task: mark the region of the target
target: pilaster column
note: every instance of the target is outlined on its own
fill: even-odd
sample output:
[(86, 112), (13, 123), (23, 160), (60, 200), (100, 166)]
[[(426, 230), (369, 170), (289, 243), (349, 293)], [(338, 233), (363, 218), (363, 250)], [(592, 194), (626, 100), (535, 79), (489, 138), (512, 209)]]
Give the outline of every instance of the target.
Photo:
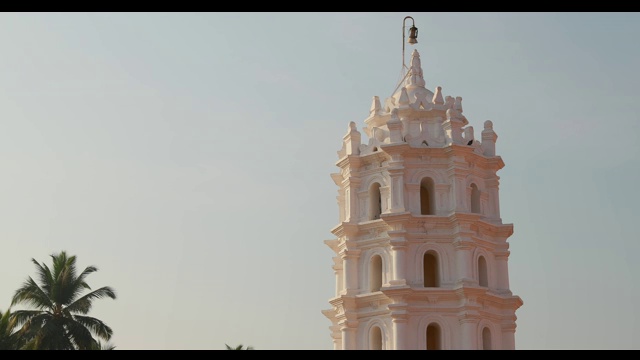
[(343, 260), (338, 256), (334, 256), (333, 259), (334, 265), (331, 267), (333, 268), (336, 279), (335, 290), (336, 296), (338, 296), (344, 287), (343, 276), (343, 263), (342, 265)]
[(509, 291), (509, 282), (508, 265), (508, 261), (509, 251), (503, 251), (494, 255), (495, 259), (497, 276), (496, 287), (499, 291)]
[(454, 200), (453, 209), (458, 212), (467, 212), (466, 202), (467, 204), (466, 197), (465, 198), (466, 193), (465, 180), (466, 174), (461, 174), (457, 173), (453, 175), (454, 183), (454, 190), (453, 188)]
[(389, 213), (391, 208), (391, 203), (392, 191), (390, 186), (382, 186), (381, 188), (380, 186), (381, 208), (381, 213)]
[(407, 210), (414, 214), (420, 214), (420, 184), (414, 183), (407, 183), (406, 186), (408, 196), (407, 196), (409, 204), (408, 205), (409, 208)]
[(489, 197), (489, 203), (491, 204), (490, 208), (491, 213), (491, 217), (498, 219), (500, 219), (499, 196), (499, 178), (496, 174), (496, 178), (487, 180), (485, 182), (487, 190)]
[(477, 342), (477, 334), (478, 320), (476, 316), (465, 313), (460, 319), (461, 333), (461, 350), (474, 350), (478, 349)]
[(342, 339), (342, 350), (357, 350), (357, 328), (358, 324), (357, 321), (350, 321), (346, 320), (339, 325), (341, 325)]
[(358, 286), (358, 269), (357, 264), (359, 256), (361, 252), (360, 250), (350, 250), (344, 249), (340, 254), (343, 261), (343, 267), (344, 285), (347, 295), (351, 295), (357, 292)]
[(401, 155), (397, 154), (394, 154), (389, 164), (388, 172), (390, 177), (390, 181), (391, 195), (390, 199), (389, 212), (395, 213), (396, 212), (405, 212), (404, 199), (404, 161)]
[(360, 178), (354, 176), (350, 176), (346, 181), (345, 187), (346, 213), (347, 217), (346, 222), (358, 222), (358, 196), (357, 192), (361, 182)]
[(435, 184), (434, 186), (435, 206), (436, 208), (434, 214), (439, 215), (445, 215), (449, 213), (450, 207), (448, 201), (448, 194), (450, 186), (449, 184)]
[(456, 283), (467, 285), (475, 285), (476, 283), (473, 277), (472, 267), (473, 263), (472, 258), (472, 243), (469, 241), (465, 241), (460, 238), (456, 238), (453, 243), (455, 248), (456, 254), (456, 260), (457, 278), (455, 282)]
[(393, 286), (403, 286), (407, 284), (405, 270), (406, 265), (405, 256), (407, 244), (407, 241), (404, 236), (406, 234), (406, 230), (393, 230), (388, 232), (390, 238), (393, 272), (393, 279), (388, 283)]
[(406, 313), (405, 306), (399, 306), (398, 308), (391, 312), (393, 334), (392, 338), (393, 346), (392, 350), (407, 350), (406, 338), (407, 338), (408, 317)]
[(502, 339), (501, 349), (506, 350), (515, 350), (515, 336), (516, 326), (515, 321), (502, 325), (502, 336), (501, 341)]

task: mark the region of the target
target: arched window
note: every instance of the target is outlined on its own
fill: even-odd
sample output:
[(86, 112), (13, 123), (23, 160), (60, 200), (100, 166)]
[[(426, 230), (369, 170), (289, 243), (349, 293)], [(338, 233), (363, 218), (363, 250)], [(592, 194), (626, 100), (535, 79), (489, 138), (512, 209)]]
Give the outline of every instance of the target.
[(431, 178), (423, 178), (420, 184), (420, 197), (421, 215), (435, 215), (435, 202), (434, 183)]
[(488, 327), (484, 327), (482, 331), (482, 349), (485, 350), (492, 350), (491, 341), (491, 333)]
[(424, 287), (439, 287), (439, 281), (438, 266), (437, 255), (432, 252), (428, 252), (424, 254), (423, 263)]
[(383, 350), (382, 332), (381, 328), (377, 326), (373, 326), (375, 327), (372, 327), (370, 332), (369, 347), (370, 350)]
[(487, 264), (485, 258), (481, 255), (478, 259), (478, 275), (479, 285), (484, 287), (488, 287), (488, 275)]
[(369, 278), (369, 288), (370, 292), (380, 291), (382, 284), (382, 259), (380, 255), (375, 255), (370, 259)]
[(426, 333), (426, 350), (441, 350), (441, 339), (440, 328), (437, 324), (433, 323), (427, 326)]
[(481, 213), (480, 204), (480, 191), (476, 185), (477, 184), (471, 184), (471, 197), (470, 201), (471, 205), (471, 212), (474, 213)]
[(380, 184), (375, 182), (370, 188), (369, 193), (370, 204), (369, 211), (369, 220), (374, 220), (379, 219), (382, 211), (381, 203)]

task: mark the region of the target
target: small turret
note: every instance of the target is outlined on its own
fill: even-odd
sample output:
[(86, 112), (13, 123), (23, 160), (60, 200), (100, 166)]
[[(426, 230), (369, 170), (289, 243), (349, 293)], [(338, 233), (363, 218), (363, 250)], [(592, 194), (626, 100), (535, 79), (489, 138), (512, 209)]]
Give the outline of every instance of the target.
[(493, 131), (493, 122), (487, 119), (484, 123), (484, 129), (481, 134), (482, 138), (482, 151), (485, 156), (495, 156), (495, 146), (498, 135)]
[(442, 90), (442, 87), (438, 86), (436, 89), (436, 90), (432, 99), (432, 103), (435, 104), (443, 104), (445, 103), (443, 98), (441, 90)]

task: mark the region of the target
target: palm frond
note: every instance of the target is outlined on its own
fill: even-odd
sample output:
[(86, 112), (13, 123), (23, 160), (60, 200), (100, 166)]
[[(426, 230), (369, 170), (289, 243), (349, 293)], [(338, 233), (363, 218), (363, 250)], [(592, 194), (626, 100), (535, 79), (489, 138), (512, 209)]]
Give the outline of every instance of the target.
[(83, 271), (77, 278), (76, 281), (82, 284), (77, 284), (84, 287), (89, 290), (91, 290), (91, 288), (86, 284), (85, 279), (88, 275), (99, 270), (94, 266), (87, 266)]
[(36, 267), (38, 277), (40, 281), (40, 285), (42, 289), (46, 294), (50, 293), (53, 282), (53, 277), (50, 270), (46, 264), (41, 264), (33, 258), (31, 260)]
[(81, 314), (85, 315), (88, 314), (92, 307), (92, 303), (91, 299), (88, 299), (84, 297), (78, 299), (71, 304), (67, 307), (66, 306), (65, 311), (67, 311), (71, 314)]
[(51, 255), (54, 263), (54, 285), (52, 288), (50, 295), (54, 302), (61, 305), (67, 305), (73, 301), (77, 293), (77, 289), (73, 288), (76, 280), (76, 257), (74, 256), (67, 257), (66, 253), (64, 251), (60, 253)]
[(39, 345), (38, 340), (38, 333), (40, 328), (48, 321), (52, 318), (50, 314), (33, 311), (29, 314), (25, 311), (19, 311), (14, 314), (14, 318), (16, 319), (16, 323), (20, 328), (15, 335), (18, 342), (18, 349), (37, 349)]
[(111, 339), (113, 333), (112, 329), (99, 319), (91, 317), (76, 315), (74, 318), (77, 323), (81, 324), (98, 337), (102, 339), (107, 341)]
[(84, 290), (92, 290), (90, 286), (85, 281), (86, 277), (90, 274), (97, 271), (97, 268), (94, 266), (87, 266), (83, 271), (76, 279), (74, 279), (72, 287), (69, 289), (73, 292), (70, 294), (70, 298), (73, 299), (72, 302), (76, 300)]
[(90, 349), (93, 350), (115, 350), (116, 346), (115, 345), (108, 342), (104, 343), (100, 342), (102, 341), (97, 340), (95, 343), (94, 348)]
[(15, 293), (12, 299), (11, 306), (18, 304), (25, 304), (30, 305), (39, 309), (53, 309), (54, 305), (43, 289), (42, 289), (30, 276)]
[(72, 350), (76, 349), (71, 337), (65, 327), (66, 321), (68, 319), (56, 319), (54, 318), (44, 323), (43, 326), (35, 331), (38, 344), (38, 349), (43, 350)]
[(98, 344), (100, 348), (100, 350), (114, 350), (116, 349), (116, 345), (113, 344), (108, 342), (104, 344), (98, 341)]
[(79, 298), (67, 307), (68, 310), (73, 313), (87, 314), (90, 310), (92, 305), (93, 300), (108, 297), (112, 299), (116, 299), (116, 293), (111, 287), (107, 286), (95, 290), (91, 292), (86, 294)]
[(37, 338), (32, 338), (23, 345), (20, 349), (23, 350), (38, 350), (39, 342), (38, 344)]
[(75, 268), (76, 256), (67, 256), (66, 251), (62, 251), (58, 253), (49, 255), (52, 259), (53, 267), (53, 275), (54, 279), (59, 279), (61, 272), (66, 268), (70, 266)]
[(24, 325), (28, 323), (40, 325), (52, 317), (52, 314), (48, 312), (39, 310), (17, 310), (13, 312), (12, 317), (16, 327), (24, 327)]
[(74, 312), (79, 312), (85, 314), (90, 310), (91, 306), (91, 301), (78, 301), (78, 296), (80, 296), (84, 290), (91, 290), (91, 287), (86, 283), (85, 278), (90, 274), (98, 270), (95, 266), (89, 266), (76, 278), (72, 282), (66, 290), (68, 292), (64, 295), (68, 301), (64, 304), (70, 307), (73, 303), (78, 302), (74, 307), (77, 310), (71, 310)]
[(0, 350), (17, 350), (21, 346), (21, 342), (16, 330), (17, 326), (14, 318), (10, 308), (5, 312), (0, 311)]
[(4, 313), (1, 309), (0, 312), (0, 336), (7, 335), (13, 332), (12, 326), (11, 324), (16, 322), (12, 319), (12, 314), (10, 308), (5, 312)]
[(89, 328), (84, 326), (82, 322), (77, 321), (77, 319), (64, 319), (65, 323), (64, 327), (68, 330), (68, 336), (75, 345), (77, 349), (82, 350), (89, 350), (93, 349), (98, 345), (96, 340), (93, 337)]

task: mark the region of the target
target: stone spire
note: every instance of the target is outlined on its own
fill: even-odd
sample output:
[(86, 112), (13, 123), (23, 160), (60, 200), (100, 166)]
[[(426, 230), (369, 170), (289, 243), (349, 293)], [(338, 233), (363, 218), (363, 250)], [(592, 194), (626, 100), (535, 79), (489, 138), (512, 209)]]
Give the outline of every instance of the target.
[(401, 82), (402, 86), (389, 98), (385, 102), (385, 111), (390, 111), (394, 108), (399, 108), (401, 109), (411, 107), (418, 109), (419, 108), (426, 110), (430, 109), (433, 102), (434, 93), (426, 88), (421, 65), (420, 54), (414, 49), (412, 53), (409, 67), (403, 81)]
[(425, 82), (421, 65), (420, 56), (417, 50), (414, 49), (412, 53), (410, 62), (409, 73), (405, 82), (405, 86), (410, 87), (412, 86), (425, 87)]

